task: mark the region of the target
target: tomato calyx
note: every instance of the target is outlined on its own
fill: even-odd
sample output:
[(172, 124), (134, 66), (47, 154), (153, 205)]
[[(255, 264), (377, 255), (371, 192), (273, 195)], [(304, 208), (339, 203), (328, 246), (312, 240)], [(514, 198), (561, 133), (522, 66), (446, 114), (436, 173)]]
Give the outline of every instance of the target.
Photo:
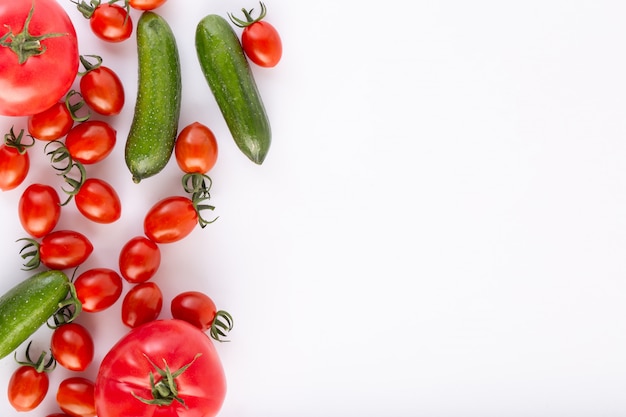
[(31, 139), (31, 143), (23, 143), (24, 133), (24, 128), (16, 136), (14, 131), (14, 127), (11, 127), (9, 133), (5, 134), (4, 138), (4, 142), (6, 146), (16, 149), (18, 153), (22, 155), (26, 153), (28, 148), (32, 147), (35, 143), (35, 139), (30, 135), (25, 135)]
[(22, 258), (25, 262), (22, 269), (26, 271), (33, 270), (37, 268), (41, 265), (40, 250), (40, 243), (34, 239), (30, 238), (22, 238), (17, 241), (25, 241), (26, 243), (22, 248), (19, 253)]
[(189, 363), (172, 373), (164, 357), (163, 360), (165, 367), (164, 369), (159, 368), (145, 353), (144, 356), (156, 371), (161, 378), (156, 382), (154, 372), (150, 371), (149, 375), (152, 399), (147, 399), (139, 396), (133, 392), (130, 393), (137, 399), (146, 404), (161, 406), (167, 406), (171, 405), (173, 401), (177, 401), (187, 408), (184, 400), (178, 396), (178, 387), (176, 382), (176, 378), (186, 371), (202, 354), (198, 352)]
[(223, 339), (232, 329), (234, 324), (231, 314), (223, 310), (217, 311), (214, 319), (209, 330), (210, 337), (219, 342), (229, 342), (229, 340)]
[(56, 360), (51, 354), (46, 362), (47, 352), (43, 351), (37, 360), (38, 361), (33, 361), (30, 356), (30, 348), (33, 341), (29, 341), (25, 353), (26, 361), (19, 361), (17, 358), (17, 350), (14, 355), (14, 358), (17, 363), (22, 366), (28, 366), (32, 367), (39, 373), (46, 372), (50, 372), (56, 368)]
[[(52, 166), (58, 173), (57, 175), (62, 176), (65, 182), (69, 185), (70, 189), (62, 188), (62, 189), (68, 196), (66, 200), (61, 203), (61, 207), (67, 205), (80, 190), (86, 179), (87, 175), (83, 164), (77, 161), (74, 161), (67, 148), (61, 141), (52, 141), (45, 145), (44, 150), (53, 143), (58, 147), (46, 153), (50, 158)], [(78, 172), (78, 179), (71, 177), (70, 174), (74, 168), (76, 168)]]
[[(65, 98), (65, 104), (69, 112), (72, 119), (76, 122), (82, 122), (86, 121), (90, 118), (91, 114), (88, 110), (84, 116), (78, 116), (78, 111), (85, 106), (86, 102), (83, 100), (82, 95), (77, 90), (72, 90), (68, 92)], [(73, 104), (72, 99), (77, 96), (80, 98), (75, 102)]]
[(6, 47), (12, 50), (17, 55), (19, 64), (24, 64), (30, 57), (44, 54), (47, 49), (46, 45), (42, 45), (41, 41), (50, 38), (59, 37), (69, 35), (66, 33), (50, 33), (37, 36), (32, 35), (29, 31), (29, 25), (34, 13), (34, 0), (23, 26), (23, 30), (15, 35), (9, 27), (9, 31), (4, 36), (0, 37), (0, 46)]
[(241, 9), (243, 13), (246, 20), (245, 21), (236, 17), (230, 12), (228, 15), (233, 24), (241, 28), (244, 28), (262, 20), (266, 15), (266, 7), (263, 2), (259, 2), (261, 7), (260, 13), (257, 18), (252, 18), (252, 13), (254, 9), (247, 10), (244, 8)]
[(82, 304), (79, 300), (74, 283), (70, 283), (69, 297), (60, 304), (58, 310), (53, 314), (52, 319), (55, 324), (46, 323), (48, 328), (54, 330), (66, 324), (72, 323), (80, 314), (82, 311)]
[[(81, 76), (82, 76), (93, 70), (94, 70), (102, 66), (103, 61), (102, 57), (101, 57), (97, 55), (81, 55), (80, 54), (79, 59), (85, 70), (84, 72), (81, 72), (77, 73)], [(87, 58), (88, 57), (93, 58), (97, 61), (95, 63), (91, 63)]]
[(217, 220), (218, 216), (212, 220), (205, 219), (201, 214), (202, 211), (207, 210), (214, 210), (215, 206), (203, 203), (210, 198), (210, 189), (212, 185), (212, 180), (206, 174), (196, 173), (188, 173), (183, 176), (182, 182), (184, 191), (192, 195), (191, 196), (192, 204), (198, 216), (198, 224), (203, 228)]

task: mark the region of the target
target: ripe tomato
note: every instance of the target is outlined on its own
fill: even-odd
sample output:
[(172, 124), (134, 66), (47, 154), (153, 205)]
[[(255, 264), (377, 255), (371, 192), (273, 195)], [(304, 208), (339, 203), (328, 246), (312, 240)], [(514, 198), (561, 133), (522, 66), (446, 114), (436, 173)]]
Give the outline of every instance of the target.
[(122, 247), (119, 257), (119, 270), (123, 278), (130, 283), (139, 283), (147, 281), (154, 276), (160, 266), (161, 258), (161, 253), (157, 244), (144, 236), (138, 236), (131, 239)]
[(49, 378), (45, 371), (40, 371), (33, 366), (27, 365), (23, 365), (15, 370), (9, 381), (8, 388), (8, 400), (15, 410), (22, 412), (33, 410), (42, 402), (48, 392), (49, 384)]
[[(55, 0), (13, 0), (1, 2), (0, 15), (0, 55), (0, 114), (10, 116), (26, 116), (44, 111), (60, 100), (69, 90), (77, 74), (78, 66), (78, 47), (75, 29), (69, 17), (61, 5)], [(32, 47), (34, 41), (40, 42), (40, 47)], [(27, 42), (31, 42), (31, 47), (26, 47)]]
[(171, 300), (171, 311), (173, 318), (185, 321), (204, 331), (208, 330), (211, 326), (216, 316), (217, 311), (216, 306), (212, 299), (204, 293), (196, 291), (188, 291), (179, 294)]
[(92, 68), (88, 68), (87, 72), (81, 77), (79, 85), (83, 98), (89, 107), (98, 113), (107, 116), (116, 115), (120, 113), (125, 103), (125, 94), (122, 82), (119, 77), (113, 70), (105, 66), (99, 65)]
[(77, 209), (87, 218), (95, 222), (105, 224), (113, 223), (121, 217), (121, 201), (115, 189), (108, 183), (102, 179), (94, 178), (88, 178), (83, 183), (74, 198)]
[(53, 413), (55, 414), (50, 414), (45, 417), (71, 417), (67, 414), (63, 413)]
[(127, 292), (122, 304), (122, 322), (129, 327), (134, 328), (146, 323), (157, 319), (162, 309), (163, 297), (160, 288), (153, 282), (145, 282), (136, 285)]
[(218, 152), (218, 148), (217, 141), (212, 131), (207, 127), (197, 122), (195, 122), (182, 129), (175, 143), (175, 157), (178, 165), (184, 173), (199, 173), (203, 174), (209, 171), (216, 163)]
[(65, 379), (60, 383), (57, 391), (56, 400), (62, 411), (72, 417), (96, 417), (95, 402), (95, 386), (92, 381), (83, 377), (70, 377)]
[(165, 0), (130, 0), (129, 3), (132, 8), (140, 10), (152, 10), (162, 5), (167, 1)]
[(25, 179), (30, 169), (30, 158), (26, 149), (33, 144), (22, 144), (23, 134), (23, 129), (16, 137), (12, 127), (10, 131), (5, 137), (5, 141), (0, 147), (0, 190), (7, 191), (17, 188)]
[(86, 312), (96, 312), (104, 310), (112, 306), (118, 300), (122, 293), (123, 289), (123, 285), (121, 277), (116, 271), (106, 268), (93, 268), (82, 273), (75, 279), (74, 284), (77, 296), (82, 305), (82, 310)]
[(144, 219), (144, 231), (147, 237), (156, 243), (170, 243), (178, 241), (189, 235), (198, 223), (198, 215), (193, 203), (189, 198), (181, 196), (173, 196), (164, 198), (158, 202), (149, 210)]
[(94, 34), (101, 39), (110, 42), (121, 42), (131, 37), (133, 29), (132, 19), (125, 8), (116, 4), (104, 3), (96, 6), (90, 17), (90, 26)]
[(109, 123), (98, 120), (89, 120), (79, 124), (70, 130), (65, 140), (65, 145), (72, 159), (86, 165), (99, 162), (108, 156), (112, 151), (116, 143), (117, 136), (117, 132)]
[(260, 66), (265, 67), (273, 67), (278, 64), (282, 56), (282, 43), (280, 35), (274, 26), (263, 20), (266, 14), (266, 6), (261, 2), (261, 9), (259, 17), (255, 19), (251, 17), (252, 8), (249, 12), (242, 8), (246, 21), (236, 18), (230, 14), (231, 21), (236, 25), (243, 28), (241, 41), (244, 52), (249, 57), (251, 61)]
[[(226, 395), (226, 384), (225, 375), (217, 352), (211, 340), (202, 332), (190, 324), (183, 321), (173, 319), (153, 321), (131, 330), (107, 353), (100, 366), (96, 380), (96, 406), (98, 417), (137, 416), (159, 415), (161, 417), (214, 417), (219, 411)], [(151, 373), (155, 375), (154, 384), (161, 386), (171, 384), (175, 389), (176, 395), (170, 390), (153, 390), (150, 377)], [(160, 400), (163, 405), (158, 406), (147, 404), (138, 398), (149, 401)], [(166, 367), (170, 369), (169, 377), (162, 376)], [(159, 399), (154, 398), (160, 392), (164, 394)]]
[(65, 102), (57, 102), (47, 109), (34, 115), (29, 116), (28, 121), (28, 130), (30, 134), (37, 139), (48, 141), (60, 139), (68, 133), (74, 124), (74, 120), (70, 111)]
[(92, 362), (94, 355), (94, 345), (92, 337), (88, 330), (83, 326), (77, 323), (73, 322), (64, 324), (56, 328), (52, 334), (50, 345), (52, 354), (58, 363), (65, 368), (74, 371), (84, 371)]
[(90, 256), (93, 251), (93, 246), (86, 236), (78, 232), (67, 230), (58, 230), (50, 233), (43, 237), (39, 246), (39, 254), (40, 260), (47, 268), (58, 270), (73, 268), (80, 265)]
[(49, 185), (36, 183), (27, 187), (21, 195), (18, 205), (18, 212), (20, 221), (25, 231), (34, 237), (39, 238), (44, 236), (51, 232), (56, 226), (60, 218), (61, 212), (61, 205), (59, 196), (55, 189)]

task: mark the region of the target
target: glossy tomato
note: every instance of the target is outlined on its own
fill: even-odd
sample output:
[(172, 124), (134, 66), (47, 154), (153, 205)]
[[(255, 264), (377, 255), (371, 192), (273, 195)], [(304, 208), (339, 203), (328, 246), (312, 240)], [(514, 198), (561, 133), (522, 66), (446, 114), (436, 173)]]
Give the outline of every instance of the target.
[(260, 66), (265, 67), (273, 67), (277, 65), (281, 59), (283, 50), (281, 38), (276, 28), (265, 20), (263, 20), (266, 14), (266, 6), (261, 2), (260, 4), (261, 8), (260, 15), (256, 19), (251, 16), (252, 9), (249, 11), (242, 9), (246, 19), (245, 21), (230, 15), (231, 21), (236, 25), (243, 28), (241, 41), (244, 52), (249, 57), (251, 61)]
[(115, 190), (110, 184), (103, 180), (98, 178), (87, 178), (84, 182), (74, 197), (75, 204), (80, 213), (94, 222), (106, 224), (112, 223), (118, 220), (121, 216), (121, 210), (122, 210), (120, 198)]
[(83, 326), (74, 322), (62, 324), (53, 331), (50, 344), (52, 355), (60, 365), (67, 369), (74, 371), (84, 371), (92, 362), (94, 355), (94, 345), (92, 337), (88, 330)]
[(136, 236), (128, 241), (121, 249), (119, 257), (119, 270), (123, 278), (130, 283), (139, 283), (147, 281), (154, 276), (160, 266), (161, 258), (161, 253), (158, 245), (151, 240), (144, 236)]
[[(225, 375), (218, 355), (212, 342), (203, 332), (186, 322), (173, 319), (153, 321), (132, 330), (115, 345), (104, 358), (100, 366), (96, 380), (96, 406), (98, 417), (139, 416), (184, 417), (215, 417), (223, 404), (226, 392), (226, 384)], [(167, 389), (152, 389), (150, 375), (155, 375), (154, 384), (163, 387), (174, 386), (177, 396)], [(158, 406), (144, 403), (158, 401), (163, 405)], [(171, 371), (167, 376), (166, 367)]]
[(80, 90), (84, 100), (90, 108), (100, 114), (108, 116), (116, 115), (120, 113), (125, 103), (125, 93), (122, 82), (119, 77), (113, 70), (106, 66), (98, 65), (97, 67), (91, 68), (80, 78)]
[(106, 268), (93, 268), (83, 272), (75, 279), (74, 284), (77, 296), (82, 305), (82, 310), (86, 312), (96, 312), (104, 310), (112, 306), (118, 300), (122, 293), (123, 289), (122, 279), (116, 271)]
[(69, 131), (65, 140), (65, 146), (71, 156), (74, 160), (86, 165), (93, 164), (101, 161), (111, 153), (116, 143), (117, 137), (117, 132), (109, 123), (99, 120), (89, 120), (78, 124)]
[(61, 381), (58, 388), (56, 398), (57, 403), (63, 412), (72, 417), (96, 417), (95, 402), (95, 384), (90, 380), (83, 377), (70, 377)]
[(26, 365), (22, 365), (13, 372), (8, 384), (8, 398), (9, 402), (15, 410), (22, 412), (34, 410), (44, 400), (49, 388), (49, 377), (44, 371), (40, 371), (33, 366)]
[(122, 304), (122, 322), (127, 326), (133, 328), (157, 319), (162, 309), (163, 299), (162, 293), (158, 285), (153, 282), (145, 282), (136, 285), (127, 292)]
[(101, 39), (110, 42), (121, 42), (127, 39), (131, 36), (133, 28), (132, 19), (125, 8), (116, 4), (106, 3), (102, 3), (97, 6), (90, 17), (90, 26), (94, 34)]
[(60, 218), (61, 212), (61, 203), (58, 194), (54, 188), (48, 185), (36, 183), (28, 186), (21, 195), (18, 205), (18, 213), (21, 224), (25, 231), (34, 237), (39, 238), (44, 236), (51, 232), (56, 226)]
[(185, 321), (204, 331), (208, 330), (212, 325), (217, 313), (216, 305), (208, 295), (198, 291), (186, 291), (175, 296), (171, 302), (171, 312), (173, 318)]
[(173, 196), (164, 198), (158, 202), (149, 210), (144, 219), (144, 232), (148, 238), (157, 243), (170, 243), (178, 241), (189, 235), (198, 223), (198, 215), (193, 203), (189, 198), (181, 196)]
[(216, 163), (218, 152), (218, 148), (217, 141), (212, 131), (206, 126), (198, 122), (194, 122), (181, 130), (175, 143), (175, 157), (178, 165), (183, 172), (188, 173), (199, 173), (203, 174), (209, 171)]
[(25, 179), (28, 174), (30, 167), (30, 158), (26, 149), (33, 144), (23, 144), (24, 131), (23, 130), (16, 136), (12, 127), (10, 131), (5, 137), (5, 141), (0, 147), (0, 190), (7, 191), (17, 188)]
[(61, 5), (55, 0), (13, 0), (1, 2), (0, 12), (0, 52), (0, 114), (10, 116), (24, 116), (40, 113), (59, 101), (69, 90), (77, 74), (79, 61), (78, 46), (75, 29), (69, 17)]
[(32, 115), (28, 118), (28, 131), (33, 137), (40, 140), (49, 141), (60, 139), (68, 133), (74, 124), (74, 120), (70, 111), (65, 102), (57, 102), (47, 109), (36, 114)]
[(165, 0), (129, 0), (130, 7), (140, 10), (152, 10), (162, 5), (167, 1)]
[(54, 231), (44, 236), (39, 245), (39, 257), (41, 262), (48, 268), (57, 270), (74, 268), (80, 265), (90, 256), (93, 251), (93, 246), (87, 237), (78, 232), (69, 230)]

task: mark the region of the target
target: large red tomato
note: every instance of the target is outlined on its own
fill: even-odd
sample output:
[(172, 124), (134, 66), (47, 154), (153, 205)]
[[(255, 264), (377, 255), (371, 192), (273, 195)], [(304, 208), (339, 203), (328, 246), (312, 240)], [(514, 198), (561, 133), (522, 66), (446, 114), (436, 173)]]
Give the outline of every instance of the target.
[[(139, 416), (152, 417), (213, 417), (219, 412), (226, 394), (226, 384), (224, 371), (213, 343), (206, 334), (187, 322), (173, 319), (153, 321), (131, 330), (110, 350), (101, 363), (97, 377), (95, 392), (97, 417)], [(157, 392), (172, 394), (158, 399), (153, 398)], [(150, 379), (151, 373), (158, 388), (153, 390)], [(172, 393), (171, 386), (176, 391), (177, 397)]]
[(49, 108), (60, 100), (70, 89), (77, 75), (79, 60), (78, 46), (75, 29), (68, 15), (56, 0), (12, 0), (0, 2), (0, 114), (10, 116), (24, 116), (39, 113)]

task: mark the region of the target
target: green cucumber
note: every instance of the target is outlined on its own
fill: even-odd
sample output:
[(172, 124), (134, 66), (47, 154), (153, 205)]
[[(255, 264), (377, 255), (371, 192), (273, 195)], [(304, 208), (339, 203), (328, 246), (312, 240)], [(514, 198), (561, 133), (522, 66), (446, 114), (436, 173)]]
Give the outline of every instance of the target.
[(181, 94), (182, 90), (180, 60), (177, 45), (171, 28), (163, 18), (154, 12), (144, 12), (138, 20), (136, 32), (139, 70), (137, 98), (134, 113), (125, 148), (125, 160), (135, 183), (159, 173), (167, 164), (171, 158), (177, 134), (181, 105)]
[(62, 306), (70, 291), (71, 284), (67, 276), (62, 271), (50, 270), (35, 274), (15, 286), (0, 297), (0, 359), (6, 356), (12, 352), (38, 329)]
[(260, 95), (249, 64), (244, 54), (240, 41), (230, 23), (218, 15), (211, 14), (203, 18), (197, 26), (195, 39), (197, 56), (203, 73), (206, 79), (233, 138), (238, 147), (249, 159), (258, 164), (262, 164), (270, 147), (271, 139), (271, 133), (270, 124)]

